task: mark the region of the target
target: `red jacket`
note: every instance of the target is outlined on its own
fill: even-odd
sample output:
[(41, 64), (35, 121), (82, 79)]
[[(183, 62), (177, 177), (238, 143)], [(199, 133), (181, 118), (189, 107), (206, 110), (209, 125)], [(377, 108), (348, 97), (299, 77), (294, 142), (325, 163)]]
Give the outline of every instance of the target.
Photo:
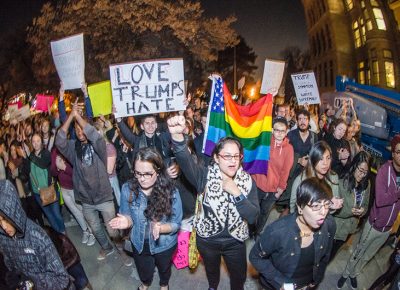
[(271, 139), (270, 152), (270, 159), (268, 163), (268, 174), (256, 174), (252, 175), (256, 183), (257, 187), (266, 192), (277, 192), (278, 187), (284, 190), (286, 189), (288, 177), (291, 169), (293, 165), (294, 155), (294, 150), (287, 137), (283, 140), (281, 144), (276, 144), (274, 136), (273, 135)]

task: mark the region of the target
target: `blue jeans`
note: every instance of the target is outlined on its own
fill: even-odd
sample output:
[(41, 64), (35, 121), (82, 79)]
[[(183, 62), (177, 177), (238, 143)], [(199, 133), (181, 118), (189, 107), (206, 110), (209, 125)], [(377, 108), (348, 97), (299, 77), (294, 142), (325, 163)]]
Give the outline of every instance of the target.
[[(60, 233), (65, 233), (65, 227), (62, 215), (61, 214), (59, 202), (57, 201), (53, 203), (46, 206), (43, 206), (39, 194), (34, 194), (35, 199), (38, 204), (41, 208), (49, 222), (51, 227), (56, 231)], [(59, 194), (57, 191), (57, 197), (59, 200)]]
[(70, 275), (74, 278), (74, 282), (73, 282), (77, 290), (81, 290), (85, 288), (89, 282), (88, 278), (81, 263), (77, 263), (72, 266), (67, 270)]
[(109, 177), (109, 180), (114, 193), (116, 200), (119, 208), (120, 204), (120, 201), (121, 191), (118, 179), (118, 178), (116, 175), (112, 177)]
[(83, 214), (91, 229), (93, 234), (96, 238), (100, 245), (104, 250), (108, 250), (112, 248), (112, 247), (102, 225), (99, 216), (101, 212), (107, 231), (111, 238), (115, 238), (119, 236), (118, 231), (111, 228), (108, 224), (111, 219), (115, 217), (115, 210), (113, 201), (108, 201), (103, 203), (95, 205), (90, 204), (82, 203), (83, 210)]

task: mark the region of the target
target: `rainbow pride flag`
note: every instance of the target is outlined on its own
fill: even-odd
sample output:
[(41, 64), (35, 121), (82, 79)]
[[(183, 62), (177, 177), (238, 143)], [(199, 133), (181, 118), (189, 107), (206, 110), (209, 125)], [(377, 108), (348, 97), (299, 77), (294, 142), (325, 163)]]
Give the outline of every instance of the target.
[(203, 146), (203, 152), (210, 157), (217, 142), (222, 138), (227, 136), (236, 137), (240, 141), (244, 148), (243, 168), (250, 174), (266, 174), (270, 155), (270, 144), (272, 132), (272, 95), (269, 94), (261, 98), (256, 102), (250, 105), (242, 106), (234, 102), (226, 85), (220, 76), (213, 75), (210, 105), (208, 112), (208, 119)]

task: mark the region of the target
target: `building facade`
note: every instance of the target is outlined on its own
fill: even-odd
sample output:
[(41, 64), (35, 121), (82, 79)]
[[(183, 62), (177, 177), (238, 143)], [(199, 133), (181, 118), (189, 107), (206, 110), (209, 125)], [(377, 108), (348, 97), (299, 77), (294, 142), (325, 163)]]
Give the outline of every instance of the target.
[(304, 8), (310, 45), (311, 59), (311, 66), (315, 72), (318, 84), (321, 92), (335, 90), (335, 75), (345, 75), (362, 84), (371, 85), (393, 90), (400, 91), (400, 0), (302, 0)]

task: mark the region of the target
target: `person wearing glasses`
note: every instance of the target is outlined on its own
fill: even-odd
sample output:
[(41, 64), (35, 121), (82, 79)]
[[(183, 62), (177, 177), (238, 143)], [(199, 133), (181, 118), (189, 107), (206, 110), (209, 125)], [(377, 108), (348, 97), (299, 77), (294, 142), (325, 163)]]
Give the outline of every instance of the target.
[(198, 198), (200, 206), (198, 214), (195, 218), (194, 225), (197, 233), (196, 240), (198, 249), (203, 260), (210, 289), (216, 290), (219, 285), (221, 257), (223, 257), (229, 273), (231, 289), (236, 290), (243, 290), (246, 278), (247, 266), (245, 241), (249, 236), (249, 224), (255, 223), (259, 212), (259, 205), (256, 186), (250, 175), (243, 170), (241, 163), (243, 156), (243, 148), (238, 140), (230, 137), (226, 137), (219, 140), (212, 153), (210, 164), (206, 167), (196, 163), (190, 155), (184, 135), (185, 121), (184, 116), (176, 116), (169, 119), (167, 123), (171, 134), (174, 152), (177, 161), (187, 179), (196, 189), (199, 194)]
[(353, 160), (349, 171), (343, 178), (339, 180), (339, 190), (343, 199), (343, 207), (334, 213), (333, 214), (337, 227), (335, 235), (334, 243), (331, 255), (331, 260), (333, 259), (341, 247), (346, 241), (349, 235), (356, 232), (361, 217), (365, 215), (368, 209), (370, 196), (370, 183), (368, 178), (368, 174), (370, 169), (370, 156), (366, 151), (362, 151), (356, 155)]
[(260, 275), (260, 283), (264, 289), (284, 289), (285, 284), (291, 284), (296, 289), (313, 289), (321, 282), (328, 263), (336, 227), (334, 220), (329, 213), (331, 205), (332, 190), (327, 182), (316, 177), (306, 178), (297, 188), (296, 201), (297, 212), (283, 217), (267, 226), (256, 241), (249, 255), (250, 261)]
[(375, 185), (375, 200), (370, 212), (368, 219), (363, 228), (360, 239), (348, 261), (342, 276), (337, 283), (337, 288), (341, 289), (344, 285), (347, 279), (350, 278), (351, 288), (356, 289), (358, 285), (357, 281), (357, 277), (361, 272), (364, 267), (386, 241), (390, 234), (391, 230), (400, 210), (400, 135), (395, 135), (391, 141), (391, 148), (393, 160), (389, 160), (380, 167), (377, 173)]
[(137, 290), (147, 290), (152, 283), (155, 267), (157, 266), (160, 279), (159, 283), (162, 290), (168, 290), (168, 285), (171, 274), (172, 257), (177, 247), (177, 235), (182, 219), (182, 205), (179, 193), (176, 189), (173, 182), (169, 177), (161, 155), (157, 152), (155, 148), (140, 148), (134, 159), (134, 175), (132, 179), (123, 185), (121, 193), (121, 203), (119, 214), (108, 223), (114, 229), (131, 229), (130, 236), (130, 241), (132, 242), (133, 256), (140, 279), (142, 283)]
[(270, 158), (268, 164), (268, 173), (260, 174), (253, 174), (252, 176), (256, 183), (258, 191), (258, 196), (260, 203), (260, 213), (257, 222), (255, 235), (259, 235), (264, 228), (270, 212), (276, 201), (281, 197), (282, 193), (286, 190), (287, 182), (294, 158), (294, 150), (287, 137), (288, 125), (287, 120), (283, 117), (277, 117), (273, 119), (272, 126), (272, 134), (270, 150)]
[(293, 213), (297, 210), (296, 196), (297, 188), (302, 181), (308, 178), (312, 177), (316, 177), (327, 182), (331, 188), (333, 194), (331, 211), (337, 210), (342, 207), (343, 201), (340, 195), (338, 184), (338, 175), (331, 170), (332, 154), (331, 148), (329, 146), (325, 141), (319, 141), (312, 146), (308, 157), (308, 161), (305, 167), (301, 173), (294, 179), (293, 185), (291, 189), (290, 204), (290, 212)]

